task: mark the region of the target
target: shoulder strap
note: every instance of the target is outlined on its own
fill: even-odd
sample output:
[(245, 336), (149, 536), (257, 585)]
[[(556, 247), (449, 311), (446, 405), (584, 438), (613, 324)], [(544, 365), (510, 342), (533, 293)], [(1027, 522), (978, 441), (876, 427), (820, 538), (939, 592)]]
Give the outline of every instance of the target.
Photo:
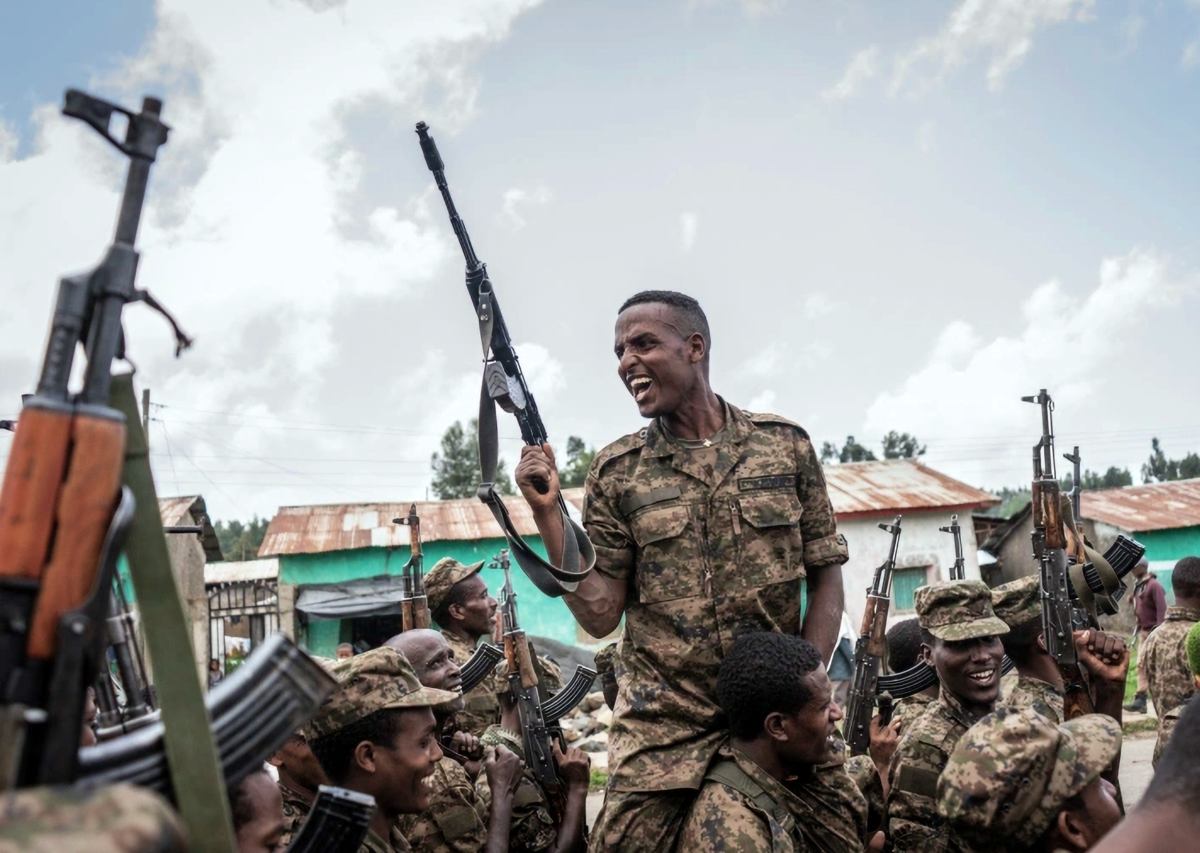
[(786, 833), (791, 833), (795, 823), (794, 815), (790, 810), (780, 804), (758, 783), (754, 780), (733, 760), (726, 759), (717, 762), (708, 771), (705, 778), (728, 786), (749, 799), (760, 809), (771, 815), (781, 826)]

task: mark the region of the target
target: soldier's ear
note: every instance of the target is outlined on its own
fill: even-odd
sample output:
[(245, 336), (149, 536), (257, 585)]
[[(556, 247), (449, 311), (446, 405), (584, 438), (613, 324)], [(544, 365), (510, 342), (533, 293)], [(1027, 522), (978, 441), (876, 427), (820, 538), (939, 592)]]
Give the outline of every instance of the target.
[(374, 743), (368, 740), (365, 740), (358, 743), (354, 750), (353, 763), (363, 771), (370, 774), (374, 774), (377, 769), (376, 755)]
[(934, 666), (934, 662), (932, 656), (933, 651), (931, 646), (923, 642), (920, 649), (921, 655), (921, 660), (929, 666)]
[(771, 712), (764, 720), (763, 728), (768, 737), (774, 741), (779, 742), (788, 740), (788, 734), (786, 730), (784, 715), (780, 712)]
[(1044, 653), (1048, 652), (1043, 634), (1039, 634), (1037, 640), (1037, 644), (1040, 650)]
[(1084, 815), (1076, 810), (1064, 808), (1058, 815), (1054, 825), (1060, 837), (1076, 849), (1085, 850), (1091, 846), (1092, 840), (1083, 820)]

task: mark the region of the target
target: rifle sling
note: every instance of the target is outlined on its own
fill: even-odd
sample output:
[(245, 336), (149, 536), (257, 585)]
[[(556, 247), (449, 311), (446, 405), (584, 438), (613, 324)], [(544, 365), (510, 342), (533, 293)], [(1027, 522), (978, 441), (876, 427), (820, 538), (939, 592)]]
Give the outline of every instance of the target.
[(123, 482), (135, 493), (136, 511), (126, 550), (146, 634), (146, 651), (151, 655), (162, 714), (164, 742), (179, 812), (190, 829), (190, 849), (195, 853), (234, 853), (236, 846), (223, 775), (198, 674), (189, 631), (190, 621), (182, 606), (171, 565), (149, 461), (148, 443), (141, 425), (131, 374), (114, 375), (111, 387), (111, 405), (125, 415), (128, 433)]
[[(508, 541), (511, 554), (526, 575), (543, 594), (557, 598), (576, 589), (579, 582), (587, 576), (595, 562), (594, 548), (582, 527), (569, 517), (565, 502), (560, 492), (558, 500), (563, 526), (563, 551), (561, 568), (544, 559), (527, 544), (516, 529), (500, 496), (494, 486), (499, 457), (496, 402), (488, 387), (489, 361), (485, 365), (481, 389), (478, 424), (478, 440), (482, 483), (476, 494), (492, 513)], [(479, 311), (481, 340), (486, 358), (492, 341), (493, 315), (490, 304), (481, 297)]]
[(778, 803), (762, 786), (755, 781), (732, 759), (725, 759), (719, 761), (708, 770), (705, 779), (726, 785), (751, 800), (757, 808), (771, 815), (780, 825), (785, 833), (790, 834), (795, 824), (795, 817), (787, 807)]

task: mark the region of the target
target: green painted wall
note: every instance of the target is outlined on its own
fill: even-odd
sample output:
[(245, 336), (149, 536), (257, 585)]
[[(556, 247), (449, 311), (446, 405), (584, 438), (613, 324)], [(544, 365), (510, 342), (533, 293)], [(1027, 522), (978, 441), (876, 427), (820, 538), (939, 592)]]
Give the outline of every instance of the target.
[[(1176, 561), (1186, 556), (1200, 556), (1200, 526), (1147, 532), (1135, 534), (1135, 538), (1146, 547), (1146, 558), (1152, 562), (1159, 561)], [(1154, 574), (1164, 587), (1168, 604), (1173, 605), (1175, 601), (1170, 572), (1156, 569)]]
[[(370, 548), (310, 554), (282, 555), (280, 559), (280, 583), (301, 585), (335, 583), (380, 576), (397, 576), (411, 555), (408, 547), (394, 549)], [(544, 596), (514, 563), (512, 570), (513, 584), (517, 599), (521, 626), (531, 635), (547, 637), (573, 645), (581, 642), (576, 623), (563, 601)], [(442, 557), (451, 557), (467, 564), (491, 559), (508, 544), (502, 537), (475, 541), (432, 542), (424, 545), (424, 565), (426, 572)], [(307, 646), (314, 655), (333, 657), (338, 643), (349, 638), (349, 628), (336, 619), (307, 623)], [(498, 594), (504, 576), (498, 571), (485, 569), (483, 575), (493, 595)], [(540, 538), (530, 537), (525, 541), (544, 556)]]

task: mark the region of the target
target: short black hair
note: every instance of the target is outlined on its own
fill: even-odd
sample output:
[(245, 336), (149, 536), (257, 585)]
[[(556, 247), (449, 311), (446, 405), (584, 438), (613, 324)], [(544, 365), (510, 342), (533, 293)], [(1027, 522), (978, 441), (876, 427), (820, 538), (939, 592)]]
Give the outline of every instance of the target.
[(1138, 808), (1152, 808), (1158, 804), (1174, 803), (1192, 815), (1200, 813), (1200, 763), (1195, 759), (1200, 753), (1200, 700), (1193, 700), (1188, 702), (1172, 733), (1169, 741), (1161, 757), (1151, 782)]
[(469, 589), (465, 582), (476, 575), (472, 575), (455, 584), (448, 590), (446, 596), (435, 611), (431, 615), (435, 623), (443, 628), (447, 626), (450, 619), (449, 610), (451, 606), (461, 606), (466, 604)]
[(1200, 557), (1190, 556), (1180, 559), (1176, 564), (1171, 575), (1172, 586), (1177, 596), (1191, 599), (1200, 597)]
[(704, 361), (707, 362), (712, 343), (709, 325), (705, 314), (696, 298), (675, 291), (657, 290), (648, 290), (637, 293), (629, 298), (621, 305), (618, 315), (633, 306), (645, 304), (662, 304), (673, 308), (684, 322), (679, 331), (686, 337), (698, 332), (705, 340), (706, 346)]
[(801, 710), (814, 696), (807, 679), (800, 677), (817, 670), (824, 662), (815, 646), (800, 637), (775, 633), (755, 632), (745, 634), (736, 640), (720, 666), (717, 684), (718, 703), (728, 718), (730, 731), (734, 736), (744, 740), (752, 740), (762, 732), (765, 719), (771, 713), (778, 712), (793, 715)]
[(354, 753), (359, 743), (366, 741), (382, 746), (389, 747), (393, 744), (400, 730), (405, 709), (389, 708), (371, 713), (337, 732), (309, 741), (310, 747), (330, 782), (339, 786), (346, 780)]
[(235, 784), (228, 787), (227, 795), (231, 811), (233, 826), (235, 832), (250, 822), (254, 817), (254, 812), (248, 796), (248, 781), (259, 773), (270, 776), (264, 765), (252, 771)]
[(1011, 627), (1008, 633), (999, 635), (1005, 652), (1015, 664), (1028, 664), (1033, 662), (1042, 652), (1037, 640), (1042, 635), (1042, 622), (1040, 614)]
[(916, 665), (921, 658), (921, 630), (918, 622), (914, 617), (896, 623), (885, 633), (888, 653), (888, 664), (893, 673), (903, 672)]

